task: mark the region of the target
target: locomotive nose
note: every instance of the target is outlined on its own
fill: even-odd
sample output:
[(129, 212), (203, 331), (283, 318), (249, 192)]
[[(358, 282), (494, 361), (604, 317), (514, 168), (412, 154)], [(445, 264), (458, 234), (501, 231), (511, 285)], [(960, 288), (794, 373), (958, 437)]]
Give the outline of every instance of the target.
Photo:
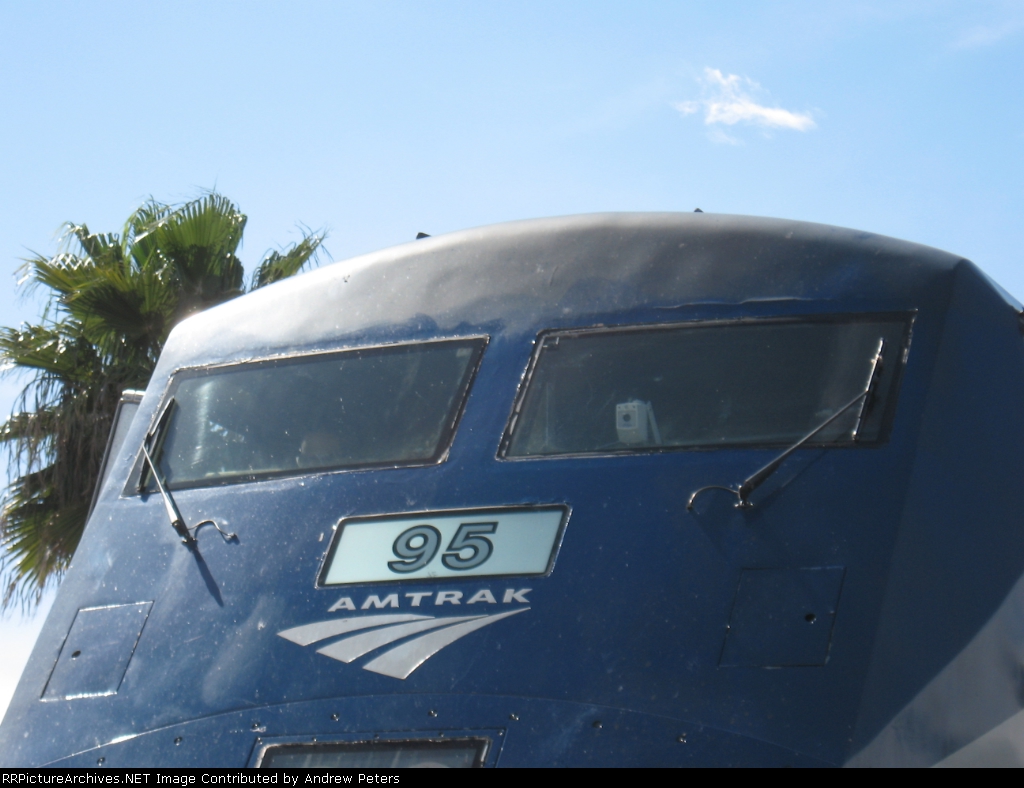
[(129, 427), (116, 430), (91, 519), (0, 733), (5, 762), (78, 766), (400, 767), (931, 764), (966, 752), (1014, 713), (984, 676), (1003, 675), (1016, 648), (1011, 620), (1024, 559), (1012, 507), (1024, 431), (1018, 396), (1024, 379), (1017, 314), (970, 264), (937, 251), (838, 228), (708, 214), (545, 219), (432, 239), (298, 277), (194, 317), (175, 328), (156, 371)]

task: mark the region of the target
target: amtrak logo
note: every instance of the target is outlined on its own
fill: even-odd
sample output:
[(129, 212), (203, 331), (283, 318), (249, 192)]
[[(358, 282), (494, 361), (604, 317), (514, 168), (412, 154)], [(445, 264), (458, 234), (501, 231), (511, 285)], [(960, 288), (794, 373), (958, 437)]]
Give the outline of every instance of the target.
[[(348, 664), (362, 657), (399, 641), (405, 641), (373, 658), (361, 667), (366, 670), (390, 677), (404, 680), (425, 662), (445, 647), (478, 630), (509, 617), (528, 611), (530, 607), (520, 607), (491, 615), (484, 613), (439, 617), (410, 613), (392, 613), (330, 619), (288, 629), (277, 633), (281, 637), (303, 647), (342, 635), (340, 639), (317, 649), (317, 653)], [(442, 592), (437, 593), (436, 606), (447, 602), (460, 605), (461, 592)], [(528, 589), (519, 590), (509, 589), (503, 601), (525, 603)], [(382, 607), (382, 602), (394, 599), (393, 607), (398, 607), (396, 594), (383, 600), (370, 595), (361, 608)], [(488, 592), (475, 595), (467, 605), (482, 596), (479, 601), (495, 604), (497, 600)], [(433, 594), (406, 594), (414, 598), (411, 606), (419, 608), (422, 598)], [(335, 605), (331, 609), (356, 609), (350, 600), (348, 605)]]

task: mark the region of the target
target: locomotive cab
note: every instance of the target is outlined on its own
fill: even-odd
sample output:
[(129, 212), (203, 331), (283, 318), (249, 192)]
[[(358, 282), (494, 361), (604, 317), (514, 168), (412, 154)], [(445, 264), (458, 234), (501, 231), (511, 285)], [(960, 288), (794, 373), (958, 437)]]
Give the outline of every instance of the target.
[(1019, 669), (1024, 638), (1014, 616), (1024, 600), (1024, 546), (1014, 504), (1024, 462), (1024, 357), (1017, 304), (967, 261), (944, 252), (871, 234), (805, 223), (703, 214), (597, 215), (512, 223), (430, 238), (315, 270), (191, 317), (174, 329), (129, 429), (120, 432), (84, 535), (0, 731), (0, 753), (5, 765), (118, 766), (441, 766), (908, 765), (1008, 763), (1024, 757)]

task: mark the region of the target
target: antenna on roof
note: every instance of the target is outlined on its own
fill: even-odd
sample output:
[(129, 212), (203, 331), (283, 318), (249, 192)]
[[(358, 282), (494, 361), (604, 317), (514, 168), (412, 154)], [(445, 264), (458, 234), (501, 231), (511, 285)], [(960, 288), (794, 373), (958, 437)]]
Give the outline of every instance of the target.
[(418, 232), (416, 236), (416, 240), (418, 240), (431, 237), (429, 234), (422, 232)]
[(704, 212), (698, 207), (699, 208), (695, 208), (694, 213), (700, 213)]

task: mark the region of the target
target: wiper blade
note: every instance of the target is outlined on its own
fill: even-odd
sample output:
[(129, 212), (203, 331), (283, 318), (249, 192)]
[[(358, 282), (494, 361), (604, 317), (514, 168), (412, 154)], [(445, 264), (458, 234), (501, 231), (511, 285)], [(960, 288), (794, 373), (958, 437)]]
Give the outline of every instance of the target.
[(877, 387), (884, 365), (883, 356), (885, 345), (885, 339), (880, 337), (874, 360), (872, 360), (871, 372), (864, 393), (860, 409), (852, 435), (853, 440), (857, 441), (865, 418), (873, 406)]
[(147, 471), (144, 467), (140, 474), (137, 489), (139, 493), (144, 493), (149, 485), (149, 473), (155, 478), (159, 478), (158, 489), (162, 483), (162, 478), (150, 454), (160, 452), (160, 444), (176, 403), (173, 397), (168, 400), (153, 427), (144, 437), (143, 444), (144, 457), (149, 467)]
[(879, 340), (875, 355), (871, 363), (871, 371), (865, 388), (852, 399), (768, 463), (756, 471), (735, 488), (718, 485), (709, 485), (698, 489), (690, 495), (686, 508), (692, 510), (695, 500), (700, 493), (712, 489), (718, 489), (730, 492), (737, 496), (736, 508), (748, 508), (754, 505), (749, 500), (749, 495), (768, 479), (791, 454), (859, 403), (861, 407), (852, 434), (853, 441), (857, 440), (864, 420), (873, 405), (874, 394), (881, 376), (885, 338)]
[[(142, 446), (142, 452), (163, 501), (166, 513), (172, 527), (181, 538), (183, 543), (190, 546), (196, 544), (195, 532), (205, 525), (212, 525), (227, 540), (237, 539), (236, 534), (226, 532), (212, 520), (204, 520), (192, 528), (188, 527), (164, 481), (162, 476), (150, 452), (151, 448), (155, 447), (167, 426), (175, 401), (172, 397), (165, 407), (152, 431), (145, 436)], [(147, 485), (146, 473), (140, 475), (139, 491), (143, 492)]]

